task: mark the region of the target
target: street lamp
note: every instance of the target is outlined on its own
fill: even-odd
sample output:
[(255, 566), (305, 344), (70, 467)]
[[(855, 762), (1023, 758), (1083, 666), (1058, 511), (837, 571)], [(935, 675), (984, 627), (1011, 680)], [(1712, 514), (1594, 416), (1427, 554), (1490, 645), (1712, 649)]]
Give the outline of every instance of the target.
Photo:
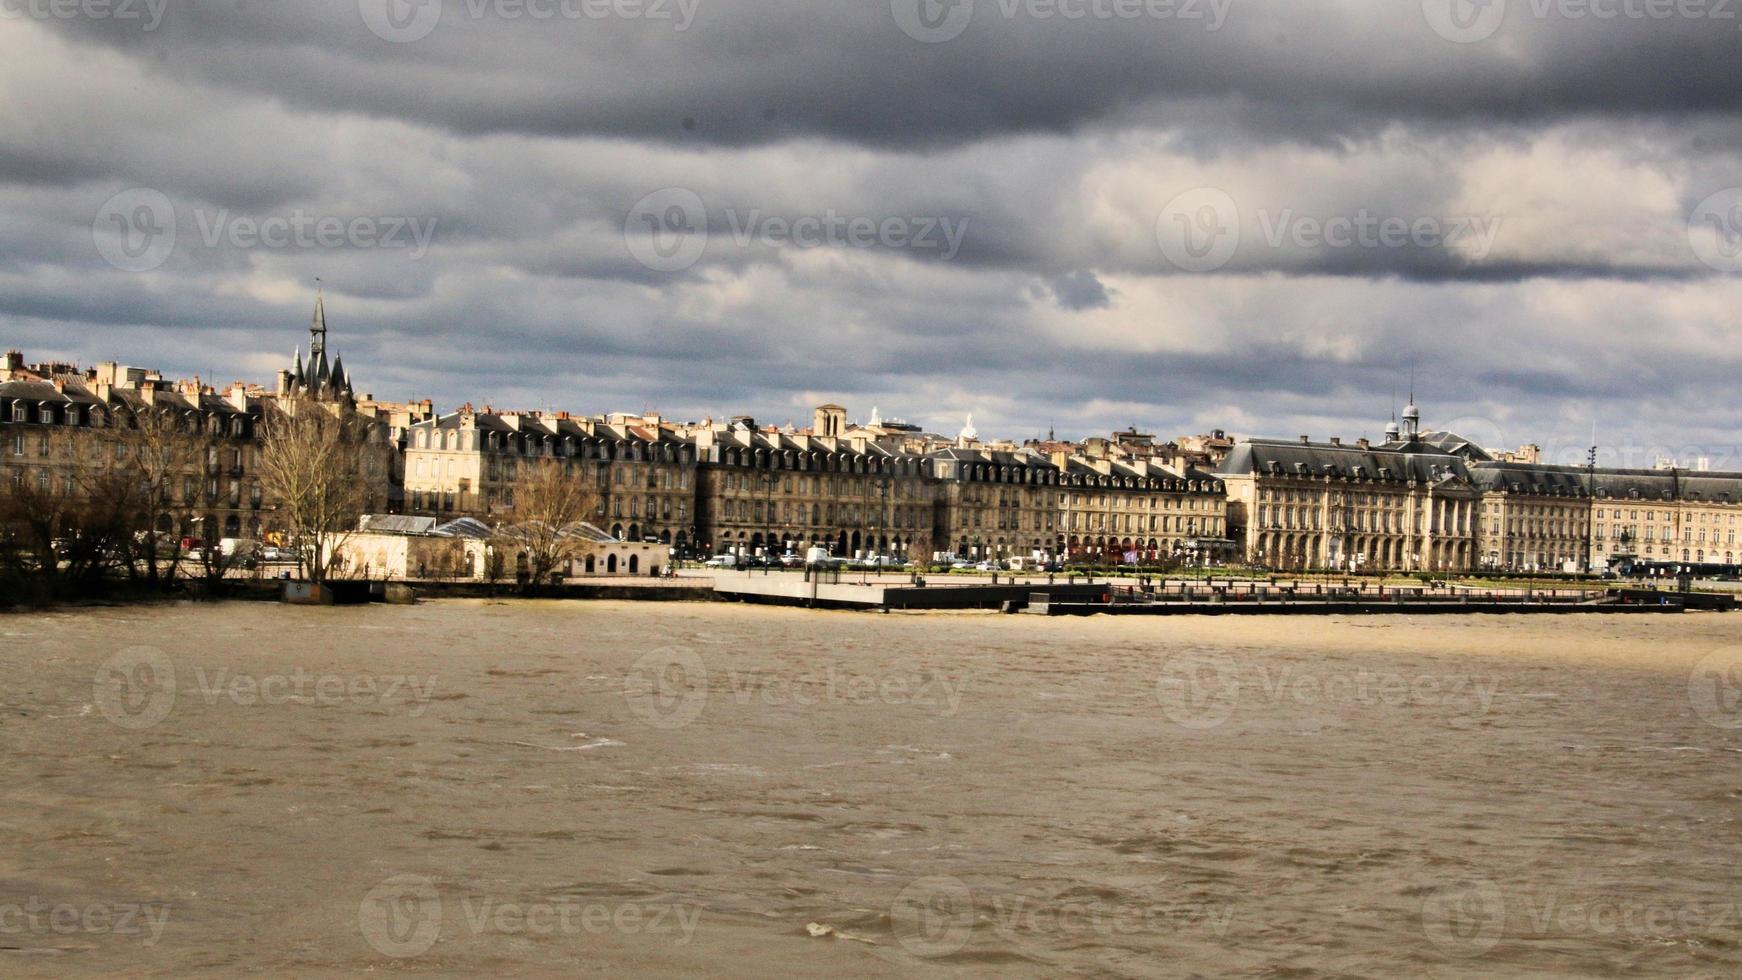
[(1594, 523), (1596, 513), (1594, 490), (1594, 480), (1598, 448), (1592, 444), (1587, 453), (1586, 481), (1587, 501), (1587, 536), (1583, 567), (1587, 575), (1592, 571), (1592, 554), (1595, 548)]
[[(763, 557), (765, 574), (769, 574), (769, 568), (773, 561), (773, 538), (774, 516), (772, 501), (773, 492), (779, 481), (779, 474), (772, 469), (759, 474), (757, 478), (765, 489), (764, 525), (765, 529), (764, 544), (765, 553)], [(770, 459), (768, 464), (772, 467), (774, 460)]]

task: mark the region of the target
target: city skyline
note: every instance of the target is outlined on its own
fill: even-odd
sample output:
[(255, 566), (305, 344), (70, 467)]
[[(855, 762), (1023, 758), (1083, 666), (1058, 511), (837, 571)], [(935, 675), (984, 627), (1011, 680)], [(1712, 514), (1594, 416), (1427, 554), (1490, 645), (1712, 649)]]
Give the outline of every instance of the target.
[[(1508, 438), (1491, 419), (1469, 416), (1448, 419), (1438, 412), (1422, 420), (1421, 431), (1451, 433), (1495, 454), (1536, 446), (1544, 465), (1585, 466), (1595, 445), (1598, 465), (1608, 468), (1647, 469), (1668, 465), (1694, 470), (1742, 473), (1742, 451), (1730, 444), (1698, 445), (1661, 441), (1619, 446), (1600, 442), (1594, 426), (1589, 439)], [(917, 415), (876, 405), (845, 404), (851, 425), (867, 425), (877, 418), (909, 424), (930, 433), (951, 439), (967, 429), (980, 444), (1022, 444), (1041, 441), (1077, 444), (1129, 432), (1147, 434), (1162, 443), (1220, 432), (1235, 440), (1311, 440), (1316, 444), (1367, 439), (1377, 446), (1386, 442), (1390, 434), (1384, 420), (1369, 424), (1358, 422), (1349, 429), (1298, 433), (1243, 431), (1212, 421), (1199, 430), (1165, 427), (1138, 418), (1097, 431), (1058, 431), (1055, 425), (1034, 433), (980, 430), (971, 412), (961, 418)], [(366, 380), (373, 372), (365, 365), (365, 381), (358, 383), (353, 369), (346, 383), (356, 383), (355, 396), (393, 404), (430, 402), (437, 417), (452, 415), (467, 406), (479, 412), (561, 415), (603, 418), (609, 416), (658, 416), (668, 421), (691, 424), (750, 416), (760, 426), (807, 432), (809, 417), (818, 405), (839, 402), (817, 392), (793, 393), (785, 404), (795, 406), (802, 397), (808, 403), (783, 415), (770, 415), (731, 406), (698, 414), (674, 414), (648, 404), (635, 407), (567, 403), (528, 405), (506, 402), (484, 393), (461, 394), (451, 403), (419, 394), (375, 390)], [(238, 382), (271, 390), (279, 373), (297, 365), (315, 344), (306, 339), (262, 377), (215, 371), (178, 372), (153, 364), (128, 363), (119, 357), (36, 356), (35, 351), (21, 351), (27, 364), (65, 363), (86, 370), (106, 361), (159, 373), (168, 381), (196, 380), (218, 391)], [(1390, 422), (1394, 425), (1413, 408), (1419, 413), (1416, 366), (1406, 372), (1404, 388), (1390, 395)], [(324, 343), (327, 331), (324, 296), (317, 290), (314, 317)], [(344, 336), (334, 339), (341, 363)]]
[(1376, 436), (1411, 363), (1421, 367), (1418, 394), (1438, 418), (1487, 420), (1505, 441), (1585, 447), (1594, 421), (1602, 444), (1730, 457), (1742, 247), (1742, 176), (1733, 44), (1718, 5), (1672, 16), (1595, 17), (1568, 4), (1489, 4), (1473, 22), (1445, 19), (1442, 3), (1087, 3), (1071, 18), (1049, 3), (916, 0), (824, 7), (749, 2), (558, 5), (543, 19), (494, 0), (424, 6), (406, 23), (382, 19), (383, 0), (176, 5), (139, 20), (34, 4), (0, 23), (0, 86), (10, 111), (0, 148), (0, 333), (38, 358), (110, 356), (176, 373), (266, 375), (287, 357), (283, 327), (304, 320), (310, 284), (324, 278), (349, 354), (375, 392), (455, 404), (482, 394), (503, 405), (645, 407), (683, 418), (738, 411), (781, 422), (822, 401), (882, 406), (932, 426), (973, 414), (983, 430), (1018, 437), (1149, 424), (1162, 431)]

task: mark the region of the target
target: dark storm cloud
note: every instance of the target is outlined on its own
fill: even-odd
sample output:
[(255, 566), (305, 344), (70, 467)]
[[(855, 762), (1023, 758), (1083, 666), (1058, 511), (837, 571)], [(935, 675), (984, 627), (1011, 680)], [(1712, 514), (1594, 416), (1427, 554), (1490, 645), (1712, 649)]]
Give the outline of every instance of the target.
[[(1078, 436), (1130, 424), (1169, 435), (1218, 427), (1248, 434), (1376, 435), (1414, 362), (1428, 418), (1484, 420), (1511, 442), (1627, 417), (1633, 442), (1720, 443), (1731, 424), (1718, 398), (1742, 364), (1734, 349), (1742, 217), (1697, 249), (1700, 214), (1723, 222), (1742, 173), (1735, 25), (1708, 18), (1595, 20), (1516, 0), (1486, 36), (1462, 44), (1436, 33), (1422, 2), (1194, 2), (1203, 18), (1043, 18), (1044, 3), (977, 0), (959, 37), (929, 44), (902, 30), (902, 0), (706, 0), (663, 3), (670, 16), (510, 18), (515, 0), (450, 0), (426, 36), (396, 44), (368, 26), (381, 0), (172, 2), (156, 30), (112, 18), (0, 19), (0, 339), (39, 355), (265, 380), (304, 341), (315, 277), (324, 279), (333, 340), (364, 387), (380, 396), (585, 411), (657, 409), (677, 418), (740, 413), (803, 424), (812, 401), (835, 400), (953, 433), (970, 411), (984, 434)], [(427, 223), (427, 253), (356, 242), (275, 247), (247, 240), (249, 226), (300, 218)], [(135, 218), (138, 189), (163, 194), (176, 220), (175, 247), (142, 271), (123, 271), (96, 241)], [(1437, 234), (1386, 243), (1343, 242), (1335, 229), (1369, 218), (1428, 223)], [(1215, 262), (1172, 251), (1171, 233), (1222, 230), (1238, 228), (1238, 246)], [(1208, 187), (1226, 196), (1225, 213), (1169, 204)], [(926, 223), (960, 233), (947, 249), (914, 246)], [(1488, 222), (1486, 235), (1444, 234), (1459, 222)], [(670, 207), (674, 191), (692, 194), (699, 212)], [(805, 222), (832, 231), (794, 242)]]
[[(386, 34), (419, 39), (396, 44), (371, 31), (363, 12), (392, 0), (314, 0), (295, 4), (210, 2), (174, 4), (156, 32), (114, 19), (76, 19), (56, 25), (91, 41), (125, 50), (164, 73), (247, 88), (304, 108), (408, 119), (462, 133), (515, 132), (551, 136), (605, 134), (683, 144), (758, 144), (810, 135), (873, 146), (940, 146), (1014, 133), (1065, 133), (1124, 113), (1147, 112), (1166, 122), (1169, 105), (1209, 104), (1225, 119), (1331, 138), (1365, 135), (1390, 121), (1534, 123), (1579, 115), (1681, 117), (1736, 114), (1738, 10), (1715, 0), (1705, 16), (1599, 17), (1555, 0), (1505, 5), (1507, 16), (1490, 38), (1459, 44), (1436, 33), (1421, 4), (1317, 0), (1195, 0), (1185, 4), (1071, 0), (950, 0), (941, 8), (972, 10), (966, 30), (941, 44), (920, 42), (901, 29), (902, 1), (692, 0), (688, 19), (680, 2), (626, 5), (632, 16), (588, 16), (582, 0), (447, 0), (434, 27)], [(1076, 20), (1051, 12), (1062, 6), (1084, 10)]]

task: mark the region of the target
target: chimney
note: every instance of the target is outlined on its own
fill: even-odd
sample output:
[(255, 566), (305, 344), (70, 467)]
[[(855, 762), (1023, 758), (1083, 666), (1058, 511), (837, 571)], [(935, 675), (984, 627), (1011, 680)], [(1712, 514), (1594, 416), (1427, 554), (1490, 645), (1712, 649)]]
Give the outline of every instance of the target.
[(1307, 435), (1301, 435), (1299, 438), (1301, 444), (1306, 445), (1310, 444), (1310, 437)]
[(1342, 442), (1340, 437), (1334, 436), (1330, 438), (1330, 444), (1334, 447), (1341, 447)]
[(1365, 450), (1371, 448), (1371, 443), (1369, 439), (1365, 438), (1358, 439), (1356, 444), (1358, 448)]

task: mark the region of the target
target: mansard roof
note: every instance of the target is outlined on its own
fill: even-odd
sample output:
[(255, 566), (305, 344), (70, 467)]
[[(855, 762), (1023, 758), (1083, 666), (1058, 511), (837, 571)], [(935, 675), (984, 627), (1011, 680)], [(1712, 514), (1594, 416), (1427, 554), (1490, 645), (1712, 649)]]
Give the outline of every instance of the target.
[(1057, 470), (1055, 466), (1047, 459), (1029, 450), (1006, 451), (953, 447), (928, 453), (925, 458), (1006, 466), (1030, 467)]
[(1471, 464), (1472, 476), (1484, 490), (1510, 493), (1585, 496), (1588, 482), (1597, 499), (1672, 500), (1693, 500), (1724, 503), (1742, 503), (1742, 473), (1697, 471), (1674, 469), (1632, 469), (1598, 468), (1592, 473), (1583, 467), (1521, 463), (1490, 462)]
[(1248, 440), (1236, 444), (1216, 471), (1223, 475), (1262, 475), (1365, 480), (1400, 483), (1412, 481), (1425, 484), (1468, 483), (1470, 476), (1464, 460), (1459, 456), (1424, 448), (1408, 452), (1382, 447), (1347, 446), (1274, 440)]

